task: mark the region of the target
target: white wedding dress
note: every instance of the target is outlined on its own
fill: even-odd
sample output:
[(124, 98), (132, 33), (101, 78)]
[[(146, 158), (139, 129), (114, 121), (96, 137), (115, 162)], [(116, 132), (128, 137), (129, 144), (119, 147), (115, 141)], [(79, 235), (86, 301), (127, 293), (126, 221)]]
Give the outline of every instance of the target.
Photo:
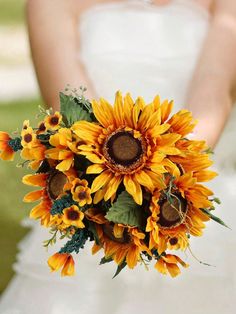
[[(172, 314), (234, 314), (236, 306), (236, 231), (236, 213), (235, 209), (236, 197), (235, 146), (235, 129), (232, 123), (236, 121), (235, 110), (216, 150), (215, 157), (217, 161), (215, 166), (220, 174), (210, 185), (223, 203), (217, 208), (216, 214), (221, 217), (232, 227), (232, 231), (221, 226), (212, 221), (208, 223), (203, 238), (192, 238), (192, 250), (197, 257), (203, 261), (216, 266), (212, 267), (202, 265), (189, 254), (183, 258), (190, 263), (190, 268), (183, 270), (181, 275), (174, 279), (160, 275), (150, 264), (150, 270), (146, 271), (142, 265), (132, 270), (123, 270), (118, 277), (112, 279), (117, 265), (110, 263), (102, 266), (98, 266), (102, 253), (91, 257), (89, 243), (76, 259), (77, 276), (70, 278), (61, 278), (59, 272), (51, 275), (46, 262), (49, 255), (57, 251), (57, 246), (46, 252), (42, 245), (42, 241), (48, 238), (48, 230), (41, 228), (38, 223), (33, 223), (32, 231), (20, 244), (17, 262), (14, 266), (16, 274), (3, 295), (0, 304), (0, 314), (124, 314), (128, 313), (145, 314), (157, 313)], [(164, 99), (175, 99), (175, 111), (185, 106), (185, 94), (192, 75), (208, 29), (209, 17), (205, 10), (190, 0), (176, 0), (165, 6), (156, 6), (143, 1), (124, 1), (98, 5), (91, 8), (83, 14), (78, 27), (81, 34), (81, 52), (80, 56), (97, 93), (113, 102), (115, 91), (119, 89), (125, 94), (128, 90), (134, 97), (141, 95), (149, 102), (157, 93)]]

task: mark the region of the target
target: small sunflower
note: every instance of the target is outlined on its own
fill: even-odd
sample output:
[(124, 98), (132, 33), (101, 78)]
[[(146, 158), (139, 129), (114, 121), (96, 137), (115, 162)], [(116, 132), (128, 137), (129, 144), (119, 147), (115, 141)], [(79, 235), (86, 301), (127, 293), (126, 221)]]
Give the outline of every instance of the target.
[(36, 135), (31, 127), (24, 128), (24, 125), (21, 134), (22, 139), (21, 142), (21, 146), (22, 144), (23, 148), (27, 148), (31, 149), (35, 147), (39, 144), (40, 144), (39, 140), (38, 140)]
[(51, 216), (50, 211), (52, 207), (54, 201), (64, 193), (64, 186), (67, 181), (67, 175), (55, 170), (48, 173), (41, 173), (33, 175), (27, 175), (23, 177), (22, 182), (27, 185), (34, 186), (43, 188), (41, 190), (33, 191), (25, 195), (24, 202), (34, 202), (40, 200), (40, 203), (32, 209), (30, 214), (30, 218), (37, 219), (41, 219), (41, 223), (45, 226), (49, 226), (51, 221), (53, 217)]
[(63, 218), (62, 218), (64, 223), (70, 226), (74, 226), (80, 228), (84, 228), (85, 226), (83, 222), (82, 221), (84, 217), (84, 213), (83, 212), (79, 210), (78, 206), (74, 205), (71, 205), (73, 206), (64, 209), (63, 212)]
[(46, 126), (44, 121), (40, 121), (42, 122), (39, 122), (38, 126), (38, 130), (36, 132), (37, 136), (39, 134), (42, 134), (46, 132), (47, 130)]
[(62, 116), (58, 111), (56, 112), (52, 115), (46, 116), (44, 120), (44, 124), (46, 128), (46, 129), (54, 131), (59, 129), (60, 128), (60, 124), (62, 120)]
[(37, 138), (37, 134), (34, 131), (32, 127), (29, 126), (29, 120), (25, 120), (27, 121), (24, 121), (21, 133), (21, 144), (23, 148), (21, 152), (21, 158), (27, 160), (31, 161), (30, 162), (29, 166), (33, 169), (37, 169), (40, 164), (43, 159), (44, 161), (46, 148)]
[(79, 206), (84, 207), (87, 203), (88, 205), (92, 203), (91, 191), (89, 187), (88, 188), (88, 183), (85, 179), (81, 180), (77, 178), (72, 182), (71, 194), (72, 192), (72, 197), (74, 201), (78, 202)]
[(123, 98), (120, 92), (117, 92), (115, 101), (114, 108), (104, 99), (100, 99), (100, 104), (93, 100), (92, 104), (94, 114), (99, 124), (85, 121), (76, 122), (72, 127), (73, 132), (85, 143), (78, 146), (78, 153), (87, 157), (94, 164), (87, 168), (87, 174), (99, 174), (94, 180), (91, 187), (91, 192), (95, 194), (94, 201), (95, 203), (104, 198), (106, 201), (114, 196), (120, 184), (123, 183), (128, 193), (132, 195), (136, 203), (141, 204), (143, 200), (142, 191), (142, 186), (152, 192), (155, 186), (163, 187), (162, 175), (167, 171), (165, 167), (165, 161), (169, 155), (180, 155), (181, 153), (179, 149), (175, 147), (175, 143), (181, 138), (181, 134), (167, 133), (171, 125), (167, 123), (161, 123), (166, 119), (172, 107), (172, 103), (166, 102), (161, 105), (159, 97), (156, 97), (151, 104), (146, 105), (143, 99), (140, 97), (134, 102), (129, 94)]
[(133, 269), (141, 259), (141, 253), (144, 251), (150, 252), (149, 251), (144, 242), (145, 234), (141, 232), (136, 228), (126, 228), (120, 227), (116, 225), (113, 228), (109, 223), (102, 225), (97, 225), (97, 230), (100, 242), (100, 244), (95, 243), (92, 250), (93, 254), (94, 254), (103, 247), (106, 259), (112, 258), (118, 265), (120, 265), (125, 262), (129, 268)]

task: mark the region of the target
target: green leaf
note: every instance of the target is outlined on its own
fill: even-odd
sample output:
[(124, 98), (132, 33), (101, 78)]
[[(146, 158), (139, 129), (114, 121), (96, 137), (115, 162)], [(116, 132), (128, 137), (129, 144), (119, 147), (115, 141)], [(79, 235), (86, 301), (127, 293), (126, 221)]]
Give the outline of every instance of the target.
[(109, 210), (105, 217), (110, 221), (116, 223), (120, 223), (126, 225), (132, 226), (141, 227), (142, 213), (142, 211), (141, 206), (137, 205), (134, 201), (131, 195), (130, 195), (125, 191), (124, 191), (118, 196), (117, 200), (112, 206)]
[(200, 208), (202, 212), (203, 212), (208, 215), (211, 219), (225, 227), (231, 229), (231, 228), (224, 223), (221, 219), (214, 215), (208, 210), (204, 208)]
[(127, 264), (125, 260), (119, 265), (118, 266), (116, 272), (112, 278), (113, 279), (125, 268)]
[(100, 264), (100, 265), (108, 263), (113, 261), (114, 260), (110, 257), (106, 258), (105, 256), (101, 259)]
[(74, 123), (81, 120), (92, 121), (90, 113), (87, 110), (82, 102), (78, 102), (72, 95), (67, 95), (61, 92), (60, 95), (60, 111), (63, 117), (63, 121), (67, 127), (70, 127)]

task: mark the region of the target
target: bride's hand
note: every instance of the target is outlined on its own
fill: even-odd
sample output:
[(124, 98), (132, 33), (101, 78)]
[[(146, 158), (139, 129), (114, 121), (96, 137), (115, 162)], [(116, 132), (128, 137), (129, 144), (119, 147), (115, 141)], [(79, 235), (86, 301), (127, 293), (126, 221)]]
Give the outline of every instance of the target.
[(96, 97), (95, 93), (83, 68), (82, 64), (79, 60), (79, 54), (80, 50), (79, 43), (79, 28), (78, 23), (81, 11), (92, 1), (64, 0), (27, 0), (27, 19), (29, 31), (29, 36), (33, 60), (42, 96), (43, 96), (45, 103), (54, 109), (59, 109), (59, 91), (63, 91), (67, 84), (70, 84), (72, 88), (82, 85), (88, 87), (89, 93), (86, 93), (86, 97), (91, 98)]
[(209, 146), (214, 147), (219, 139), (231, 110), (234, 99), (233, 91), (235, 90), (236, 74), (236, 0), (216, 0), (212, 19), (210, 22), (210, 29), (192, 81), (187, 98), (188, 108), (199, 121), (193, 137), (200, 139), (206, 139)]

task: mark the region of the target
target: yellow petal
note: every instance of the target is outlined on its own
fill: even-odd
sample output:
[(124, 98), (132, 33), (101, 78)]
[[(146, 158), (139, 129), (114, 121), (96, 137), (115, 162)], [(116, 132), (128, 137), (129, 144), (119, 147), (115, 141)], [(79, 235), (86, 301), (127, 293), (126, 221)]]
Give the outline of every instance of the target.
[[(134, 199), (137, 204), (141, 205), (142, 203), (142, 197), (140, 200), (140, 195), (142, 195), (142, 194), (141, 190), (140, 185), (135, 183), (135, 179), (134, 181), (130, 176), (126, 175), (124, 178), (123, 182), (125, 186), (126, 190)], [(137, 189), (137, 188), (139, 188), (138, 192)]]
[(97, 177), (96, 177), (92, 184), (91, 189), (91, 193), (93, 193), (97, 191), (108, 183), (111, 179), (113, 175), (110, 171), (111, 170), (107, 170), (103, 172)]
[(122, 180), (122, 177), (120, 176), (116, 177), (113, 177), (109, 184), (107, 188), (107, 190), (105, 194), (104, 199), (106, 201), (112, 197), (116, 192)]
[(151, 191), (152, 191), (154, 187), (153, 184), (152, 180), (151, 179), (145, 171), (142, 170), (136, 173), (135, 174), (135, 178), (139, 184), (146, 187)]
[(36, 186), (45, 187), (46, 185), (47, 174), (37, 174), (33, 175), (26, 175), (22, 178), (22, 182), (27, 185), (34, 186)]
[(161, 273), (165, 275), (167, 274), (167, 269), (166, 269), (164, 261), (161, 259), (159, 259), (155, 265), (155, 269), (156, 269)]
[(173, 278), (179, 275), (181, 272), (179, 268), (176, 264), (171, 264), (167, 263), (166, 266), (168, 271), (172, 278)]
[(168, 118), (173, 108), (174, 103), (173, 102), (173, 101), (168, 102), (168, 100), (166, 100), (162, 103), (161, 108), (162, 118), (162, 122), (165, 122)]
[(115, 99), (114, 108), (114, 113), (116, 122), (116, 126), (118, 127), (122, 125), (123, 125), (124, 110), (123, 109), (123, 100), (122, 95), (120, 91), (117, 91)]
[(37, 190), (39, 191), (34, 191), (29, 193), (25, 195), (23, 201), (26, 202), (31, 202), (39, 200), (43, 195), (43, 190)]
[(73, 158), (71, 158), (69, 159), (63, 160), (63, 161), (59, 163), (56, 167), (56, 169), (63, 172), (64, 171), (66, 171), (70, 169), (72, 165), (73, 161)]
[(105, 168), (105, 166), (101, 164), (96, 164), (89, 166), (87, 169), (86, 173), (89, 174), (98, 174), (102, 172)]

